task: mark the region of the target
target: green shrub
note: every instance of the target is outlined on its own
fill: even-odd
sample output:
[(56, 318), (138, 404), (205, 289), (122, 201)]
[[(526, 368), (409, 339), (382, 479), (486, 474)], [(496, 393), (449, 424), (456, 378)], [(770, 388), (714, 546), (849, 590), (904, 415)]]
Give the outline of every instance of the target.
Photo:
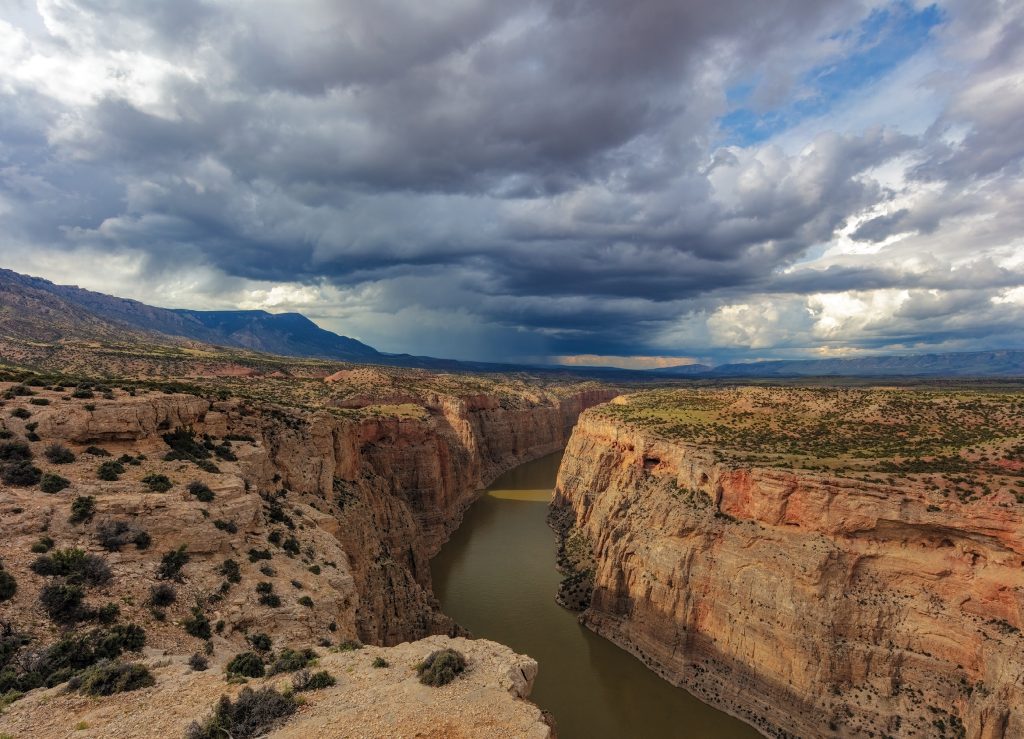
[(177, 594), (176, 589), (168, 583), (159, 583), (151, 587), (149, 600), (149, 604), (154, 607), (167, 607), (175, 602)]
[(94, 397), (94, 394), (91, 390), (83, 388), (79, 388), (72, 392), (71, 397), (78, 399), (90, 399)]
[(224, 561), (219, 569), (219, 573), (230, 583), (237, 583), (241, 581), (240, 567), (236, 561), (232, 559), (228, 559)]
[(37, 541), (32, 544), (30, 551), (37, 554), (49, 552), (54, 547), (54, 540), (48, 536), (42, 536)]
[(93, 456), (102, 457), (109, 457), (111, 456), (110, 452), (103, 448), (96, 446), (89, 446), (85, 449), (85, 453)]
[(251, 548), (248, 553), (249, 561), (254, 563), (260, 560), (270, 560), (273, 556), (269, 549), (258, 550), (260, 549)]
[(68, 479), (54, 473), (46, 472), (41, 475), (40, 488), (44, 493), (51, 494), (55, 494), (60, 492), (69, 487), (71, 483)]
[(203, 444), (197, 441), (193, 430), (179, 427), (172, 432), (163, 435), (164, 442), (172, 449), (163, 458), (168, 461), (182, 460), (197, 463), (209, 459), (211, 453)]
[(228, 664), (225, 671), (230, 675), (238, 675), (252, 678), (263, 677), (265, 674), (265, 666), (263, 658), (254, 652), (248, 651), (237, 654)]
[(193, 671), (203, 671), (208, 670), (209, 662), (207, 657), (199, 653), (195, 653), (188, 659), (188, 664)]
[(23, 419), (31, 418), (32, 412), (24, 408), (16, 408), (11, 414), (11, 416), (16, 418)]
[(150, 491), (160, 493), (167, 492), (173, 485), (172, 481), (165, 475), (161, 474), (152, 473), (145, 476), (141, 481), (146, 485)]
[(458, 651), (451, 649), (442, 649), (431, 653), (424, 661), (417, 666), (417, 673), (422, 684), (436, 687), (445, 685), (451, 682), (465, 670), (466, 664), (464, 656)]
[(226, 696), (222, 696), (215, 707), (213, 713), (201, 723), (193, 722), (187, 730), (186, 739), (224, 739), (228, 737), (235, 739), (251, 739), (265, 734), (280, 721), (296, 711), (298, 703), (290, 693), (281, 693), (271, 687), (265, 687), (256, 692), (247, 686), (242, 689), (234, 703)]
[(96, 531), (96, 537), (101, 546), (110, 551), (119, 551), (124, 545), (135, 544), (138, 549), (145, 549), (150, 543), (150, 536), (137, 525), (131, 522), (122, 520), (105, 520), (98, 525)]
[(18, 461), (5, 464), (0, 467), (0, 477), (7, 485), (27, 487), (34, 485), (40, 482), (43, 472), (28, 461)]
[(335, 678), (327, 671), (318, 671), (311, 674), (309, 670), (303, 669), (294, 674), (292, 680), (293, 689), (297, 692), (301, 692), (318, 690), (334, 686), (336, 682)]
[(215, 496), (213, 492), (206, 484), (199, 481), (194, 481), (189, 484), (187, 489), (189, 493), (197, 498), (201, 502), (209, 502), (213, 501)]
[(281, 600), (279, 596), (273, 592), (273, 584), (269, 582), (263, 582), (257, 583), (256, 590), (259, 595), (258, 600), (260, 604), (275, 608), (281, 606)]
[(166, 552), (163, 556), (157, 570), (157, 575), (158, 579), (170, 579), (181, 580), (180, 571), (191, 558), (187, 552), (187, 546), (183, 544), (177, 549)]
[(17, 582), (15, 578), (0, 565), (0, 603), (12, 598), (16, 592), (17, 588)]
[(124, 465), (118, 461), (109, 460), (100, 464), (97, 471), (97, 475), (100, 480), (109, 481), (117, 481), (124, 472)]
[(134, 663), (117, 663), (103, 661), (85, 670), (68, 684), (70, 689), (77, 689), (90, 696), (106, 696), (136, 690), (155, 685), (155, 680), (146, 666)]
[(209, 621), (202, 609), (198, 606), (194, 606), (191, 611), (191, 616), (182, 621), (182, 626), (188, 634), (194, 637), (206, 640), (211, 638), (212, 634), (211, 626)]
[(374, 659), (372, 663), (372, 667), (377, 668), (386, 668), (390, 666), (387, 660), (379, 656)]
[(223, 531), (229, 534), (235, 534), (238, 530), (237, 524), (233, 521), (226, 521), (219, 519), (213, 520), (213, 525), (219, 530)]
[(310, 596), (306, 595), (299, 598), (298, 601), (299, 604), (311, 609), (314, 607), (314, 603)]
[(34, 398), (28, 401), (31, 405), (42, 406), (46, 406), (50, 405), (50, 400), (45, 398)]
[(68, 521), (73, 524), (81, 523), (91, 520), (95, 512), (95, 498), (92, 496), (78, 496), (72, 501), (71, 510), (71, 514)]
[(316, 658), (315, 652), (311, 649), (294, 650), (289, 648), (285, 648), (275, 656), (270, 665), (268, 672), (269, 676), (283, 672), (293, 672), (304, 668), (310, 665)]
[(49, 554), (36, 558), (29, 568), (37, 574), (49, 577), (62, 577), (72, 584), (91, 586), (99, 586), (107, 584), (112, 579), (112, 573), (106, 561), (101, 557), (77, 548), (70, 548), (57, 550)]
[(27, 643), (28, 639), (12, 632), (7, 627), (0, 637), (0, 650), (7, 655), (8, 667), (0, 672), (0, 692), (13, 689), (25, 691), (44, 686), (52, 687), (68, 680), (80, 671), (100, 661), (116, 659), (127, 651), (139, 651), (145, 646), (145, 631), (137, 625), (129, 624), (95, 629), (88, 632), (73, 632), (65, 636), (42, 651), (31, 654), (29, 658), (11, 662), (10, 658), (19, 647)]
[(107, 624), (111, 624), (116, 621), (120, 614), (120, 607), (115, 603), (109, 602), (101, 607), (95, 612), (95, 617), (100, 623)]
[(69, 448), (59, 443), (51, 443), (44, 451), (44, 455), (52, 464), (66, 464), (75, 462), (75, 455)]
[(272, 641), (270, 636), (264, 633), (257, 633), (252, 635), (248, 635), (247, 639), (254, 649), (259, 652), (264, 653), (269, 652), (272, 647)]
[(56, 623), (70, 624), (88, 618), (88, 614), (82, 605), (84, 598), (84, 590), (81, 586), (65, 582), (56, 582), (45, 585), (42, 589), (39, 598), (41, 604), (49, 617)]

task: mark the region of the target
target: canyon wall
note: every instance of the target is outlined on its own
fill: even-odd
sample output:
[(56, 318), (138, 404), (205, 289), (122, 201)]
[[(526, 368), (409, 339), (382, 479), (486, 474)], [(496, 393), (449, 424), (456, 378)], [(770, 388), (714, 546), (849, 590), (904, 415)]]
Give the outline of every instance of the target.
[[(190, 428), (200, 435), (248, 440), (234, 443), (237, 463), (221, 463), (221, 474), (203, 477), (218, 492), (213, 514), (237, 522), (242, 532), (233, 536), (212, 527), (187, 493), (158, 496), (139, 492), (137, 485), (76, 480), (75, 487), (96, 496), (98, 517), (121, 516), (144, 519), (160, 546), (185, 544), (193, 555), (211, 560), (242, 554), (249, 546), (265, 547), (268, 530), (281, 522), (267, 519), (268, 499), (276, 499), (289, 517), (299, 520), (298, 539), (330, 563), (328, 584), (315, 597), (326, 607), (313, 614), (301, 607), (276, 609), (268, 616), (279, 633), (299, 636), (325, 626), (312, 620), (334, 621), (340, 636), (351, 635), (367, 643), (390, 645), (434, 634), (457, 633), (458, 627), (439, 611), (431, 590), (429, 560), (460, 521), (463, 512), (485, 485), (503, 470), (563, 447), (581, 410), (609, 398), (612, 392), (590, 389), (558, 394), (545, 392), (507, 397), (435, 395), (421, 399), (411, 412), (300, 410), (236, 400), (214, 401), (192, 396), (152, 393), (92, 405), (58, 403), (35, 414), (42, 442), (59, 441), (73, 445), (102, 444), (115, 454), (144, 452), (153, 460), (168, 450), (161, 436), (171, 429)], [(34, 495), (11, 490), (20, 502), (14, 524), (28, 536), (49, 526), (55, 534), (78, 535), (75, 529), (36, 505)], [(233, 607), (239, 628), (246, 628), (246, 603), (240, 594)], [(301, 563), (284, 562), (290, 576), (292, 569), (308, 578)], [(124, 551), (118, 557), (139, 559), (139, 570), (147, 556)], [(179, 463), (179, 472), (167, 469), (173, 479), (182, 476), (190, 465)], [(216, 587), (218, 577), (213, 573), (199, 586)], [(221, 608), (232, 608), (229, 597)]]
[(592, 413), (583, 413), (565, 452), (555, 495), (555, 518), (563, 519), (565, 535), (588, 542), (593, 556), (593, 588), (581, 621), (634, 654), (671, 682), (751, 723), (768, 736), (935, 736), (1004, 739), (1024, 736), (1024, 511), (1007, 490), (965, 504), (904, 480), (871, 483), (808, 471), (730, 467), (716, 462), (711, 449), (663, 439)]

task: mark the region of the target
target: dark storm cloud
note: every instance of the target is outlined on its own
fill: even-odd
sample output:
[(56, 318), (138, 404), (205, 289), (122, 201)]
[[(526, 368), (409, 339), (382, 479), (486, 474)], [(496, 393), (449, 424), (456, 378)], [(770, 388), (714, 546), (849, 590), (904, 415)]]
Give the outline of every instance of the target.
[(901, 225), (909, 214), (908, 209), (901, 209), (889, 214), (876, 217), (864, 222), (850, 235), (856, 240), (880, 242), (897, 233), (901, 233)]
[[(748, 84), (759, 104), (814, 95), (802, 73), (841, 59), (875, 4), (787, 0), (778, 3), (568, 0), (519, 4), (472, 0), (433, 3), (383, 2), (146, 3), (82, 0), (21, 6), (8, 19), (18, 34), (0, 83), (0, 218), (20, 249), (135, 254), (143, 274), (155, 280), (189, 264), (220, 276), (202, 289), (218, 289), (235, 279), (301, 284), (360, 296), (371, 312), (394, 316), (407, 309), (467, 317), (484, 332), (496, 325), (509, 355), (546, 343), (554, 353), (663, 351), (674, 321), (707, 318), (749, 294), (806, 297), (819, 292), (910, 289), (950, 290), (966, 278), (986, 301), (1022, 283), (1020, 271), (994, 253), (974, 266), (952, 268), (968, 248), (952, 237), (1014, 195), (1024, 151), (1016, 128), (1024, 107), (1019, 91), (1021, 13), (995, 4), (950, 2), (940, 36), (962, 59), (963, 77), (948, 89), (942, 113), (927, 130), (908, 134), (886, 121), (856, 130), (815, 130), (798, 146), (719, 147), (718, 121), (729, 109), (729, 88)], [(852, 257), (807, 267), (808, 254), (837, 239), (845, 228), (853, 240), (876, 245), (898, 236), (893, 259), (868, 265)], [(920, 326), (922, 341), (976, 306), (954, 301), (938, 319), (910, 309), (892, 317), (895, 325)], [(914, 197), (879, 179), (878, 169), (904, 157), (909, 163)], [(1005, 249), (1017, 225), (1000, 214), (986, 231), (986, 249)], [(779, 320), (797, 320), (808, 311), (786, 308)], [(50, 59), (53, 71), (40, 78), (38, 59)]]

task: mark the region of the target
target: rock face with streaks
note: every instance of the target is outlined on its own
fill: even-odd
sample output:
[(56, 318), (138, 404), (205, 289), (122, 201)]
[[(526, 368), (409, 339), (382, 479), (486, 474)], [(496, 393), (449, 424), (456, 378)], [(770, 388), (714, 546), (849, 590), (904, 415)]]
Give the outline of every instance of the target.
[[(247, 551), (268, 548), (267, 536), (276, 529), (281, 541), (293, 536), (302, 551), (274, 559), (274, 567), (320, 582), (316, 609), (284, 606), (265, 615), (284, 633), (314, 631), (332, 621), (339, 635), (350, 635), (366, 643), (391, 644), (458, 629), (439, 609), (430, 589), (429, 562), (481, 488), (507, 468), (563, 447), (579, 411), (610, 396), (606, 391), (585, 390), (562, 397), (540, 392), (530, 397), (434, 396), (420, 399), (420, 413), (402, 416), (361, 412), (306, 411), (234, 400), (218, 401), (188, 395), (148, 392), (133, 397), (119, 390), (115, 398), (87, 403), (59, 398), (34, 413), (36, 458), (51, 441), (65, 443), (79, 456), (75, 464), (53, 468), (71, 479), (71, 488), (57, 497), (41, 495), (38, 489), (7, 488), (1, 491), (13, 513), (5, 517), (5, 530), (25, 537), (8, 557), (25, 558), (31, 542), (46, 530), (57, 540), (80, 540), (90, 529), (66, 523), (70, 497), (87, 494), (95, 497), (96, 522), (112, 518), (142, 522), (155, 543), (148, 553), (125, 548), (115, 555), (141, 572), (160, 550), (186, 545), (192, 554), (195, 580), (213, 591), (220, 581), (214, 566), (228, 556), (247, 564)], [(231, 440), (233, 461), (216, 460), (221, 472), (207, 473), (187, 461), (161, 459), (169, 449), (162, 436), (176, 429), (190, 429), (198, 439)], [(129, 467), (117, 482), (96, 480), (96, 466), (104, 460), (83, 451), (98, 444), (114, 456), (144, 454), (145, 463)], [(176, 484), (168, 493), (149, 493), (141, 479), (152, 473), (166, 474)], [(184, 489), (191, 479), (206, 483), (217, 496), (204, 507)], [(224, 597), (222, 609), (233, 608), (244, 626), (249, 601), (236, 594)], [(305, 568), (324, 561), (323, 574), (311, 579)], [(231, 522), (239, 529), (234, 533), (212, 526), (212, 521)]]
[(556, 490), (555, 515), (567, 539), (588, 542), (593, 557), (592, 588), (583, 623), (638, 656), (667, 679), (775, 736), (960, 736), (999, 739), (1024, 736), (1024, 511), (1008, 489), (966, 504), (908, 479), (872, 482), (812, 471), (737, 465), (721, 461), (708, 447), (663, 438), (591, 411), (582, 415), (565, 452)]
[[(65, 736), (84, 717), (96, 736), (151, 736), (159, 725), (180, 736), (188, 722), (206, 713), (219, 691), (238, 692), (224, 682), (224, 666), (238, 652), (259, 649), (269, 659), (289, 648), (316, 648), (323, 667), (334, 668), (340, 687), (319, 692), (280, 731), (282, 736), (408, 736), (440, 731), (451, 737), (549, 737), (553, 732), (538, 708), (526, 700), (538, 669), (535, 661), (491, 642), (460, 639), (459, 627), (440, 611), (431, 590), (429, 562), (480, 490), (504, 469), (563, 447), (579, 412), (611, 395), (606, 390), (506, 391), (497, 396), (420, 394), (413, 403), (313, 410), (236, 398), (224, 400), (141, 388), (105, 388), (97, 393), (0, 382), (0, 481), (0, 565), (5, 583), (0, 602), (0, 695), (18, 704), (0, 715), (0, 733), (29, 736)], [(72, 676), (51, 665), (71, 639), (108, 638), (100, 623), (144, 628), (144, 641), (116, 655), (150, 666), (156, 686), (98, 702), (52, 686)], [(419, 685), (414, 666), (434, 649), (451, 645), (464, 652), (470, 665), (463, 677), (442, 689)], [(90, 557), (96, 576), (60, 615), (43, 595), (71, 573), (39, 561), (80, 561)], [(188, 656), (206, 653), (216, 669), (198, 673), (185, 667)], [(11, 465), (37, 471), (10, 476)], [(77, 671), (100, 658), (89, 652)], [(372, 665), (374, 655), (392, 666)]]

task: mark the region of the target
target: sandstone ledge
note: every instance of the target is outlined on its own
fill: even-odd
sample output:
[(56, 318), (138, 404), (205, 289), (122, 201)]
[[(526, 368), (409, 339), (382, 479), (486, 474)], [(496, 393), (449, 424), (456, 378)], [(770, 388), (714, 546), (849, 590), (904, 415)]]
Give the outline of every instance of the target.
[[(331, 672), (339, 682), (332, 688), (302, 694), (306, 702), (295, 715), (269, 735), (273, 737), (313, 737), (357, 739), (400, 737), (545, 739), (554, 735), (538, 708), (526, 700), (538, 669), (535, 661), (495, 642), (436, 636), (391, 647), (367, 647), (353, 652), (323, 653), (318, 668)], [(71, 737), (78, 739), (141, 739), (151, 737), (183, 737), (190, 722), (204, 717), (221, 694), (233, 696), (242, 688), (225, 683), (222, 660), (203, 672), (191, 672), (182, 656), (166, 657), (151, 653), (146, 660), (158, 682), (150, 688), (99, 699), (65, 693), (63, 686), (31, 692), (0, 717), (0, 730), (18, 739), (45, 739)], [(437, 689), (419, 684), (414, 666), (434, 650), (447, 647), (458, 649), (467, 657), (468, 671), (451, 684)], [(252, 687), (290, 684), (288, 675), (248, 681)], [(379, 655), (389, 662), (388, 668), (372, 668), (372, 661)]]

